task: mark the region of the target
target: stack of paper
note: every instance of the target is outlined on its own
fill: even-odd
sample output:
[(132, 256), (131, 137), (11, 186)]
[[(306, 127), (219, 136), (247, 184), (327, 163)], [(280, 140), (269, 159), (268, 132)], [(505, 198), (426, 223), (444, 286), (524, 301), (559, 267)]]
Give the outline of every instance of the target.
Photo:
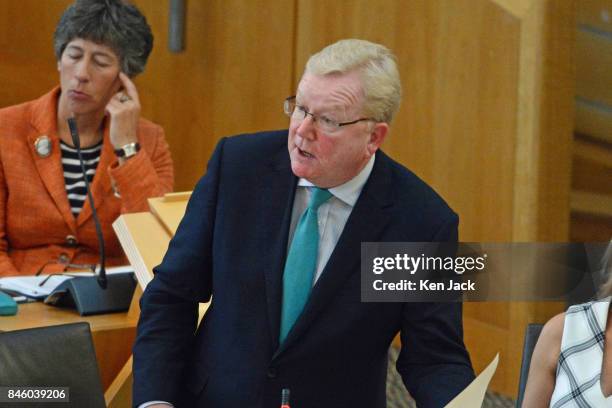
[(164, 197), (152, 198), (148, 199), (151, 212), (125, 214), (121, 216), (113, 223), (113, 227), (128, 259), (133, 267), (140, 286), (144, 290), (153, 277), (152, 269), (160, 264), (167, 250), (170, 240), (175, 233), (181, 220), (184, 215), (191, 192), (168, 193)]
[(132, 265), (139, 284), (143, 290), (153, 277), (152, 271), (154, 267), (160, 264), (167, 249), (171, 236), (150, 212), (144, 212), (142, 213), (134, 213), (121, 215), (113, 224), (114, 230), (131, 265)]
[(491, 362), (471, 384), (458, 395), (449, 403), (447, 404), (445, 408), (477, 408), (482, 406), (488, 386), (496, 370), (499, 359), (499, 352)]

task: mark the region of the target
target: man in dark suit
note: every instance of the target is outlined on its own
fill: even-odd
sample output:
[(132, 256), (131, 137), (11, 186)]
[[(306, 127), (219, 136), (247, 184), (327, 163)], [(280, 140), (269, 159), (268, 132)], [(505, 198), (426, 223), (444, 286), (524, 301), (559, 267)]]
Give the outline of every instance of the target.
[[(402, 348), (396, 367), (419, 407), (442, 407), (473, 380), (473, 372), (462, 338), (461, 303), (366, 303), (360, 301), (360, 242), (457, 241), (458, 217), (422, 180), (378, 150), (400, 101), (401, 89), (394, 56), (383, 46), (360, 40), (344, 40), (331, 45), (310, 58), (295, 97), (287, 98), (284, 109), (290, 117), (290, 130), (221, 139), (209, 163), (207, 172), (197, 185), (180, 226), (163, 261), (142, 297), (137, 341), (134, 350), (134, 406), (165, 406), (162, 400), (181, 407), (279, 407), (282, 388), (289, 388), (293, 408), (348, 407), (384, 407), (388, 348), (397, 332), (401, 332)], [(197, 330), (197, 302), (212, 302)]]

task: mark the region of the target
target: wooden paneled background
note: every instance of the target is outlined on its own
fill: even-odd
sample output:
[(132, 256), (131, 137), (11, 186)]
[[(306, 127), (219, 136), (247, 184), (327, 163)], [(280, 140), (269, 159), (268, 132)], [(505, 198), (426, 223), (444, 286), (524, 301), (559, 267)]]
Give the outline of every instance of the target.
[[(285, 128), (288, 123), (282, 111), (282, 102), (293, 90), (295, 5), (291, 1), (271, 0), (253, 2), (237, 0), (187, 0), (186, 37), (186, 51), (178, 54), (169, 53), (167, 44), (169, 0), (133, 0), (146, 15), (155, 37), (154, 48), (145, 71), (136, 80), (143, 107), (143, 116), (163, 126), (173, 155), (176, 172), (176, 191), (191, 190), (204, 171), (208, 159), (219, 137), (260, 130)], [(52, 38), (55, 26), (63, 10), (72, 2), (68, 0), (0, 0), (0, 106), (6, 106), (38, 97), (58, 83), (58, 76), (52, 44)]]
[[(611, 0), (564, 0), (260, 0), (187, 0), (186, 51), (174, 55), (167, 50), (168, 0), (135, 0), (147, 16), (155, 34), (155, 46), (146, 72), (136, 80), (143, 104), (143, 115), (164, 126), (176, 165), (177, 190), (190, 190), (201, 175), (217, 140), (224, 135), (286, 127), (281, 101), (293, 93), (309, 54), (340, 38), (358, 37), (386, 44), (397, 53), (404, 92), (403, 102), (384, 149), (435, 187), (461, 216), (460, 237), (462, 241), (566, 241), (570, 237), (590, 240), (611, 235), (600, 226), (610, 222), (608, 202), (610, 182), (611, 102), (609, 36), (594, 34), (611, 31), (602, 9), (612, 14)], [(0, 107), (35, 98), (58, 83), (51, 38), (58, 17), (69, 0), (0, 0)], [(563, 305), (514, 303), (465, 304), (465, 335), (477, 372), (500, 350), (502, 359), (491, 388), (509, 395), (516, 394), (524, 328), (528, 322), (543, 321), (563, 309)], [(574, 116), (579, 134), (589, 134), (573, 140)], [(585, 21), (576, 24), (576, 14)]]
[(576, 93), (575, 132), (572, 162), (571, 211), (571, 239), (575, 241), (608, 240), (612, 237), (612, 0), (589, 0), (578, 3), (577, 13), (576, 60)]

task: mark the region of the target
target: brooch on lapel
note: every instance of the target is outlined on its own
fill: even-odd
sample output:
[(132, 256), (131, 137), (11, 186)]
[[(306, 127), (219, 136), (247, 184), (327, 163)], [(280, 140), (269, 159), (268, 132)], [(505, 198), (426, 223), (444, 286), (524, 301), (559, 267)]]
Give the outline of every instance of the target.
[(51, 153), (52, 147), (52, 143), (49, 137), (45, 135), (38, 137), (34, 143), (34, 146), (37, 153), (39, 157), (44, 158), (48, 157)]

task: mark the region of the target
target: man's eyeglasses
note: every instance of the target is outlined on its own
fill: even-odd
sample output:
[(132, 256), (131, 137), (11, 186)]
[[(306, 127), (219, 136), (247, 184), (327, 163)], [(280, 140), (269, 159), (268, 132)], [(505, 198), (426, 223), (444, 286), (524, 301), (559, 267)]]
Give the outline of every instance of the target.
[(284, 111), (287, 116), (299, 123), (301, 123), (309, 115), (312, 117), (314, 126), (319, 130), (325, 133), (333, 133), (338, 131), (342, 127), (364, 121), (376, 121), (372, 118), (360, 118), (352, 121), (344, 122), (338, 122), (323, 115), (316, 115), (310, 112), (303, 106), (296, 104), (296, 96), (292, 96), (285, 99), (284, 104)]

